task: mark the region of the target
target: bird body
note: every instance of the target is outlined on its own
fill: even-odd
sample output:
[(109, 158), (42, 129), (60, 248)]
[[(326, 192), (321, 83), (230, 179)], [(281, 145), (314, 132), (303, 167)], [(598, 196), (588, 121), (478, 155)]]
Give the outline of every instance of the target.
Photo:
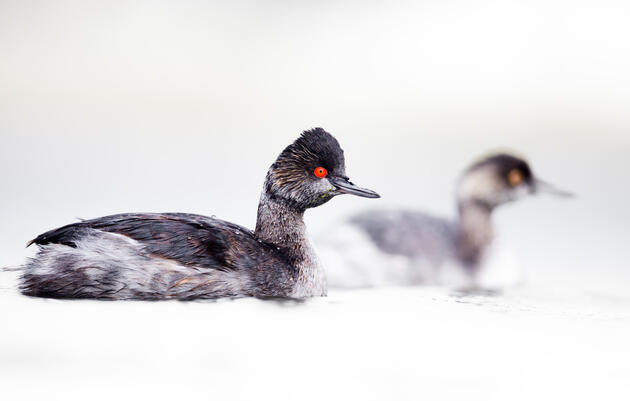
[(497, 154), (479, 161), (466, 170), (458, 182), (457, 193), (457, 217), (452, 220), (436, 217), (420, 211), (408, 210), (373, 210), (355, 214), (346, 220), (344, 224), (330, 232), (319, 242), (320, 254), (326, 265), (330, 266), (329, 280), (332, 287), (368, 287), (385, 285), (446, 284), (460, 286), (483, 287), (516, 283), (520, 278), (508, 248), (496, 242), (491, 218), (495, 208), (541, 190), (567, 196), (534, 177), (529, 166), (524, 160), (509, 154)]
[[(22, 281), (22, 291), (29, 295), (60, 298), (163, 299), (215, 298), (244, 295), (251, 296), (293, 296), (295, 292), (293, 283), (299, 282), (302, 270), (298, 267), (308, 258), (292, 258), (287, 252), (257, 239), (252, 231), (222, 220), (196, 215), (163, 213), (159, 214), (123, 214), (85, 221), (47, 232), (33, 241), (43, 248), (29, 264)], [(318, 293), (311, 291), (306, 295), (325, 295), (324, 291)], [(272, 288), (267, 288), (266, 283), (274, 283)]]

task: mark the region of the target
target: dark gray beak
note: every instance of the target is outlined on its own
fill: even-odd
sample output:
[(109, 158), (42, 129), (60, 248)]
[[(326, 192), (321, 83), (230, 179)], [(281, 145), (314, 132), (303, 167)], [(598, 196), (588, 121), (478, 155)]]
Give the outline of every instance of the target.
[(533, 185), (533, 189), (534, 193), (545, 193), (560, 197), (571, 198), (576, 196), (573, 193), (559, 189), (553, 185), (545, 181), (539, 179), (535, 179)]
[(369, 198), (380, 198), (380, 195), (373, 191), (368, 189), (359, 187), (348, 180), (350, 179), (343, 177), (331, 177), (329, 180), (335, 188), (335, 192), (339, 194), (349, 194)]

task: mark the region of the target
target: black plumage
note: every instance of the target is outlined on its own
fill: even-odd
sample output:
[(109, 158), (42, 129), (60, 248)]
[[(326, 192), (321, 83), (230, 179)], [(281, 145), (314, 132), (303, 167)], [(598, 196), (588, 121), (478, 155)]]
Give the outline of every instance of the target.
[(54, 243), (73, 247), (91, 231), (95, 230), (123, 235), (141, 243), (148, 255), (175, 260), (185, 266), (224, 270), (238, 270), (238, 259), (233, 254), (239, 244), (242, 250), (244, 243), (250, 242), (250, 247), (259, 248), (281, 263), (286, 263), (286, 259), (279, 251), (265, 243), (256, 241), (253, 232), (242, 227), (219, 219), (198, 215), (182, 213), (130, 213), (107, 216), (68, 225), (44, 233), (35, 238), (32, 243), (43, 245)]

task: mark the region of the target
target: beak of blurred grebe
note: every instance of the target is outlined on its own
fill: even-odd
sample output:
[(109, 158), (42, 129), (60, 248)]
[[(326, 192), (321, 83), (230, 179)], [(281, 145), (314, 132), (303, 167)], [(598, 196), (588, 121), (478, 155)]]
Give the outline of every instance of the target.
[(534, 193), (543, 193), (550, 194), (555, 196), (567, 198), (572, 198), (576, 196), (573, 193), (560, 189), (549, 183), (545, 181), (538, 179), (534, 179), (533, 189)]

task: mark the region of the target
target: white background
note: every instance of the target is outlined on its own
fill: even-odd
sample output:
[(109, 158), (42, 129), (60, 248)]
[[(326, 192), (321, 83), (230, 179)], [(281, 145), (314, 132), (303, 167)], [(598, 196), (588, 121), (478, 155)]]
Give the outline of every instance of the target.
[(83, 218), (130, 211), (180, 211), (212, 215), (253, 228), (259, 192), (267, 169), (279, 152), (303, 130), (320, 125), (338, 137), (346, 153), (347, 171), (354, 182), (382, 193), (378, 201), (343, 196), (306, 214), (310, 230), (319, 237), (347, 213), (363, 208), (406, 206), (450, 216), (454, 210), (453, 184), (461, 169), (485, 151), (506, 147), (527, 155), (539, 176), (579, 195), (572, 202), (540, 197), (505, 207), (495, 217), (498, 230), (526, 269), (527, 285), (497, 298), (456, 298), (443, 289), (412, 288), (330, 293), (328, 298), (297, 304), (276, 304), (252, 300), (212, 303), (117, 303), (45, 301), (25, 298), (16, 293), (14, 276), (2, 273), (0, 348), (0, 383), (11, 399), (42, 397), (53, 399), (132, 397), (317, 399), (333, 397), (435, 399), (628, 398), (627, 368), (630, 300), (627, 246), (630, 239), (628, 172), (630, 165), (630, 7), (623, 1), (293, 1), (2, 1), (0, 8), (0, 266), (16, 266), (34, 252), (23, 245), (42, 231)]

